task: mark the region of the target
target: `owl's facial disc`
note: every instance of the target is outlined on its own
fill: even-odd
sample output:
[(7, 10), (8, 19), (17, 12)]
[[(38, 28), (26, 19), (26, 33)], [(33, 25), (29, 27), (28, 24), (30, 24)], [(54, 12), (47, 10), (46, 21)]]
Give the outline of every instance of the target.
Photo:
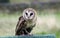
[(28, 11), (28, 9), (25, 13), (25, 17), (28, 21), (29, 20), (33, 19), (34, 15), (34, 14), (32, 11)]
[(35, 10), (31, 8), (28, 8), (24, 10), (23, 13), (23, 18), (26, 20), (33, 20), (34, 19), (36, 15), (35, 16), (36, 12)]

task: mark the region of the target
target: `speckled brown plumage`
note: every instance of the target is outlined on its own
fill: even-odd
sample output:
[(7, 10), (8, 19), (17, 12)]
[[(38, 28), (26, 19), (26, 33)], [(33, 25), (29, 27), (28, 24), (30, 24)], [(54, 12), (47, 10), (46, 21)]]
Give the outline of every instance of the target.
[(25, 24), (26, 20), (23, 19), (23, 16), (22, 16), (18, 18), (20, 19), (19, 20), (16, 27), (15, 35), (28, 35), (31, 31), (33, 28), (34, 27), (30, 27), (26, 28), (26, 22)]

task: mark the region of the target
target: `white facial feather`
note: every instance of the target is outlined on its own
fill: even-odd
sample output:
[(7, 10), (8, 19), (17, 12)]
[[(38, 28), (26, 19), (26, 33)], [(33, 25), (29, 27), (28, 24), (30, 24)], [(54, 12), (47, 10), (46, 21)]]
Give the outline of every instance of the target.
[(25, 9), (23, 12), (23, 17), (25, 20), (29, 20), (34, 19), (35, 15), (35, 11), (32, 9)]

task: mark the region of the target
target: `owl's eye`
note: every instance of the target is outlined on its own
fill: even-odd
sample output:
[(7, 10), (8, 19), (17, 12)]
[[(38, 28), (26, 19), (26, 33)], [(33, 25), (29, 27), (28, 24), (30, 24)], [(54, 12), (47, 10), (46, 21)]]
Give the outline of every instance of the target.
[(32, 13), (31, 13), (30, 16), (34, 14)]
[(27, 13), (24, 14), (29, 15)]

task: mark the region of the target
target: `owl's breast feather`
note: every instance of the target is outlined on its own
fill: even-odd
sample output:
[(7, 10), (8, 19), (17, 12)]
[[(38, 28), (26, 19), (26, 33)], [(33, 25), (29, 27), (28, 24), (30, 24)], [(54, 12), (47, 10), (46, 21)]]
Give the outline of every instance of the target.
[(31, 22), (26, 22), (27, 24), (26, 28), (31, 27), (33, 27), (35, 23)]

